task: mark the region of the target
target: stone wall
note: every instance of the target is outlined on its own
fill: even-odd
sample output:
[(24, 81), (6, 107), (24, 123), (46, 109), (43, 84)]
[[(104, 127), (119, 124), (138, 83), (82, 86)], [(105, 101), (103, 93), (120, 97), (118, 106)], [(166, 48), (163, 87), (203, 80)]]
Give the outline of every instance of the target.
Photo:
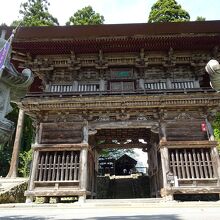
[[(150, 196), (150, 183), (149, 178), (148, 176), (136, 175), (133, 175), (129, 176), (98, 176), (97, 179), (97, 199), (114, 199), (119, 198), (117, 199), (124, 198), (149, 198)], [(130, 185), (130, 187), (127, 186)]]
[(100, 176), (98, 177), (97, 178), (97, 199), (107, 199), (109, 198), (110, 184), (110, 176)]

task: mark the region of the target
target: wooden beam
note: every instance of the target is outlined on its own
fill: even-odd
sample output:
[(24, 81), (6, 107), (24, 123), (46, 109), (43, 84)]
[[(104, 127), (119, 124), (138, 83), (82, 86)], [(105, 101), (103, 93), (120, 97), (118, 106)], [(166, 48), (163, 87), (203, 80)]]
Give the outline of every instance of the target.
[(219, 194), (220, 192), (220, 187), (216, 187), (208, 186), (204, 187), (200, 186), (200, 187), (168, 187), (164, 189), (161, 190), (161, 196), (163, 197), (168, 195), (179, 194), (211, 194), (211, 193), (215, 194)]
[(45, 151), (54, 151), (71, 150), (80, 150), (85, 147), (88, 147), (88, 143), (80, 143), (76, 144), (36, 144), (32, 145), (32, 147), (34, 150)]
[(209, 148), (217, 146), (217, 142), (215, 141), (160, 141), (160, 146), (161, 148), (165, 147), (177, 149), (175, 148)]
[(82, 190), (78, 188), (73, 188), (75, 189), (70, 190), (72, 189), (63, 190), (65, 189), (51, 189), (53, 190), (46, 189), (36, 190), (30, 191), (32, 190), (28, 190), (25, 192), (25, 196), (76, 196), (87, 195), (91, 195), (91, 193), (90, 191)]
[(137, 143), (120, 144), (115, 144), (114, 143), (110, 144), (100, 144), (95, 147), (99, 149), (110, 148), (122, 148), (120, 149), (127, 148), (146, 148), (147, 146), (147, 144)]

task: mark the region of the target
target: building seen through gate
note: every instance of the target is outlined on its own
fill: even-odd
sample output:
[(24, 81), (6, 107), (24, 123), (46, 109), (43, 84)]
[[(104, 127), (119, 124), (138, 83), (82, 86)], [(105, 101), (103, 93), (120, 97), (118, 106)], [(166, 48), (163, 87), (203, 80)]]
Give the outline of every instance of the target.
[[(117, 148), (119, 142), (122, 148), (139, 148), (148, 152), (148, 160), (151, 195), (164, 197), (179, 194), (220, 194), (220, 162), (211, 124), (215, 114), (219, 109), (220, 95), (210, 88), (208, 75), (205, 71), (205, 65), (212, 58), (219, 59), (220, 33), (220, 21), (198, 22), (106, 25), (88, 26), (42, 27), (30, 27), (20, 28), (13, 43), (13, 53), (12, 60), (18, 68), (30, 67), (36, 76), (30, 92), (19, 105), (25, 112), (33, 118), (36, 129), (36, 138), (33, 147), (34, 152), (30, 179), (28, 188), (25, 194), (29, 200), (39, 196), (48, 197), (54, 197), (77, 196), (82, 199), (96, 196), (96, 178), (98, 170), (98, 160), (100, 149)], [(5, 28), (9, 36), (11, 28)]]

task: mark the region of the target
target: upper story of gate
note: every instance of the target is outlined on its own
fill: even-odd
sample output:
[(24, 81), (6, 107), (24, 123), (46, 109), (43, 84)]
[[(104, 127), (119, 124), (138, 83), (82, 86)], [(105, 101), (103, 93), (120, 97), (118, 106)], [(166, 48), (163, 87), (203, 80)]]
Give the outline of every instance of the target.
[[(212, 90), (209, 84), (209, 79), (208, 75), (205, 71), (205, 65), (211, 58), (220, 59), (220, 54), (219, 50), (220, 44), (220, 21), (207, 21), (203, 22), (164, 23), (142, 24), (125, 24), (103, 25), (79, 26), (32, 27), (24, 27), (20, 28), (13, 43), (13, 51), (12, 60), (17, 67), (22, 69), (28, 67), (35, 73), (35, 81), (28, 96), (32, 101), (36, 97), (69, 97), (103, 95), (105, 96), (150, 94), (172, 94), (201, 93)], [(1, 27), (1, 29), (6, 29), (8, 36), (12, 29)]]

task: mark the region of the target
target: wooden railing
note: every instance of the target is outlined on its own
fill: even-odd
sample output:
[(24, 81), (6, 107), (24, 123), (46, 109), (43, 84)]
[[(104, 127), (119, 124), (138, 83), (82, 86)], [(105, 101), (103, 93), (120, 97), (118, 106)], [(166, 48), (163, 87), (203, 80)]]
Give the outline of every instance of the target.
[(194, 93), (201, 92), (205, 93), (210, 92), (216, 92), (210, 87), (203, 87), (203, 88), (183, 89), (163, 89), (159, 90), (147, 89), (136, 89), (128, 91), (114, 91), (110, 90), (98, 91), (83, 91), (59, 92), (32, 92), (27, 94), (26, 97), (54, 97), (59, 96), (57, 97), (68, 96), (92, 96), (97, 95), (101, 96), (114, 95), (130, 95), (158, 94), (169, 94)]

